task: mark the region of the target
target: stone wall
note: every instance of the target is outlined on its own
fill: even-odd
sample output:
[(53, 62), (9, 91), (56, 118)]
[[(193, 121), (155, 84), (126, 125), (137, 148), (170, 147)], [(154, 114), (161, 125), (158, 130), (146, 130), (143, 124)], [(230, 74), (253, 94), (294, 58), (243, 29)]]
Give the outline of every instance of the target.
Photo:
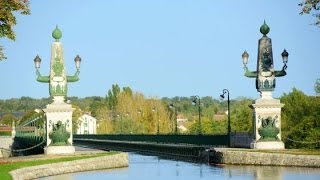
[(1, 141), (0, 145), (0, 149), (5, 149), (9, 150), (10, 149), (13, 142), (13, 140), (11, 136), (0, 136), (0, 143)]
[(10, 156), (11, 144), (12, 146), (13, 140), (11, 136), (0, 136), (0, 158), (5, 157), (6, 157)]
[(256, 165), (279, 166), (286, 166), (307, 167), (315, 167), (320, 168), (320, 155), (299, 155), (279, 153), (252, 152), (247, 150), (233, 149), (216, 148), (211, 150), (210, 155), (210, 162), (217, 164), (224, 164), (247, 165)]
[(129, 163), (128, 160), (128, 153), (119, 153), (119, 154), (103, 156), (92, 158), (77, 160), (73, 161), (42, 165), (23, 168), (12, 171), (10, 173), (13, 179), (33, 179), (42, 177), (51, 176), (62, 174), (78, 172), (87, 171), (106, 169), (115, 168), (127, 167)]

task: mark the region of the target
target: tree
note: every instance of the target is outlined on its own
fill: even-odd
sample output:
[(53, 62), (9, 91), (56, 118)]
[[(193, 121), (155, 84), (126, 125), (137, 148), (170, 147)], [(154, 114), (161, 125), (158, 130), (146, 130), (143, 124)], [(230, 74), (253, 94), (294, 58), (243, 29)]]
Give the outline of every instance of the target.
[(315, 91), (317, 96), (320, 96), (320, 78), (316, 80), (314, 88)]
[(118, 103), (118, 96), (121, 90), (118, 84), (114, 84), (113, 83), (112, 88), (111, 90), (108, 90), (108, 93), (106, 97), (106, 100), (109, 107), (109, 109), (114, 109)]
[[(27, 0), (1, 0), (0, 3), (0, 38), (2, 38), (6, 37), (12, 40), (15, 40), (16, 36), (13, 27), (17, 24), (15, 15), (14, 14), (15, 12), (19, 12), (21, 14), (26, 15), (30, 14), (29, 5), (29, 1)], [(4, 47), (0, 46), (0, 61), (6, 59), (5, 55), (3, 52), (3, 48)]]
[(301, 15), (313, 13), (312, 16), (314, 16), (316, 19), (315, 23), (313, 23), (319, 27), (320, 27), (320, 13), (318, 12), (320, 9), (320, 0), (304, 0), (304, 1), (298, 4), (298, 5), (302, 7), (300, 14)]
[(74, 109), (73, 113), (72, 114), (72, 120), (73, 134), (75, 134), (76, 133), (78, 128), (79, 128), (79, 126), (81, 123), (79, 119), (83, 114), (81, 109), (77, 106), (76, 105), (72, 105), (72, 106)]
[(1, 122), (0, 124), (4, 124), (7, 125), (12, 126), (13, 122), (17, 123), (17, 119), (18, 120), (12, 113), (8, 113), (6, 114), (1, 118)]

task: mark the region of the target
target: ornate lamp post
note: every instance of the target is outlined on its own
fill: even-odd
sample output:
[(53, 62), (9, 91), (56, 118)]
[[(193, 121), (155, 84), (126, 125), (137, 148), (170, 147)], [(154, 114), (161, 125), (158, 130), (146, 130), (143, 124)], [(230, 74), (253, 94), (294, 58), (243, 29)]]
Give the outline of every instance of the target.
[(46, 109), (42, 109), (46, 113), (47, 139), (47, 146), (45, 149), (45, 154), (58, 154), (73, 153), (75, 148), (72, 145), (72, 115), (73, 109), (71, 105), (65, 102), (65, 98), (67, 95), (67, 82), (75, 82), (79, 80), (80, 67), (81, 59), (78, 54), (74, 59), (77, 70), (73, 76), (67, 76), (64, 61), (64, 51), (63, 46), (60, 40), (63, 34), (57, 26), (52, 33), (52, 37), (56, 40), (52, 44), (51, 49), (51, 53), (50, 74), (47, 76), (42, 76), (39, 71), (41, 62), (41, 58), (37, 55), (34, 60), (38, 82), (49, 83), (49, 94), (53, 99), (53, 103), (47, 105)]
[(228, 108), (227, 106), (228, 110), (228, 124), (227, 128), (228, 132), (228, 147), (230, 147), (230, 143), (231, 131), (231, 122), (230, 113), (231, 115), (230, 108), (230, 103), (229, 94), (229, 90), (225, 89), (223, 89), (222, 94), (219, 96), (223, 99), (225, 98), (225, 94), (227, 94), (227, 104)]
[(152, 112), (156, 112), (157, 114), (157, 119), (158, 117), (157, 124), (157, 135), (159, 135), (160, 131), (160, 124), (159, 113), (156, 107), (152, 107)]
[(177, 126), (177, 109), (175, 105), (174, 104), (170, 104), (169, 107), (171, 109), (175, 108), (174, 109), (174, 129), (173, 133), (176, 134), (177, 134), (178, 131)]
[(254, 78), (257, 80), (255, 81), (257, 91), (260, 92), (260, 98), (254, 101), (254, 103), (250, 106), (253, 111), (253, 122), (254, 130), (253, 134), (254, 136), (253, 141), (251, 144), (251, 148), (260, 149), (284, 149), (284, 145), (281, 139), (281, 108), (285, 105), (280, 103), (280, 100), (272, 98), (272, 92), (276, 85), (275, 77), (281, 77), (286, 75), (287, 63), (289, 54), (285, 49), (281, 54), (283, 61), (284, 65), (280, 71), (275, 70), (273, 60), (272, 46), (271, 39), (267, 35), (270, 30), (269, 26), (265, 22), (260, 28), (260, 32), (264, 35), (259, 39), (258, 50), (257, 67), (256, 71), (249, 71), (247, 66), (249, 55), (245, 50), (242, 56), (244, 66), (245, 76), (250, 78)]
[[(198, 133), (200, 135), (202, 134), (201, 119), (201, 98), (197, 95), (191, 97), (194, 99), (191, 101), (196, 105), (198, 105)], [(198, 101), (198, 104), (197, 103)]]

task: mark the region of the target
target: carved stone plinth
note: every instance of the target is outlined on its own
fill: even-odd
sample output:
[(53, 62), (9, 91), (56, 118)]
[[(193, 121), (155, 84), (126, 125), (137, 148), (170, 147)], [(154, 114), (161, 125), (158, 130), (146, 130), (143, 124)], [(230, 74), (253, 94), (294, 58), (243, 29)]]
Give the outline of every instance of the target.
[(281, 108), (285, 105), (280, 103), (280, 100), (272, 98), (269, 93), (262, 93), (260, 99), (255, 100), (251, 106), (253, 113), (253, 141), (250, 146), (251, 148), (256, 149), (284, 149), (284, 144), (281, 140)]
[(71, 154), (75, 153), (75, 149), (74, 146), (73, 146), (67, 145), (69, 146), (47, 146), (44, 150), (45, 154), (47, 155), (51, 155), (55, 154), (53, 155), (66, 154)]
[[(71, 104), (68, 104), (64, 102), (64, 97), (62, 96), (55, 96), (54, 98), (54, 102), (50, 104), (47, 105), (46, 109), (43, 109), (46, 114), (47, 141), (46, 154), (49, 154), (74, 153), (74, 148), (72, 145), (73, 141), (72, 130), (72, 114), (74, 109), (73, 109)], [(57, 126), (59, 123), (64, 129), (62, 130), (68, 133), (67, 141), (60, 142), (58, 139), (58, 142), (53, 142), (52, 140), (54, 132), (52, 131), (58, 131)], [(58, 152), (54, 153), (54, 151), (55, 150)]]

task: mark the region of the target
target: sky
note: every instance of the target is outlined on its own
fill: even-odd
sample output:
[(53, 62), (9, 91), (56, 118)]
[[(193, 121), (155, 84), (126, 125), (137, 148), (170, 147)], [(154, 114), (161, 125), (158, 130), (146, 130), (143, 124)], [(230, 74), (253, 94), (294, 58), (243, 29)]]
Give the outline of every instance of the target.
[(224, 88), (229, 90), (231, 99), (241, 97), (258, 98), (259, 94), (255, 88), (255, 79), (245, 77), (241, 55), (246, 50), (249, 54), (248, 68), (252, 71), (256, 70), (258, 41), (262, 36), (259, 29), (265, 19), (270, 28), (268, 36), (272, 39), (274, 64), (276, 70), (281, 70), (283, 65), (281, 55), (285, 48), (289, 54), (287, 76), (276, 78), (276, 86), (273, 95), (277, 97), (290, 93), (294, 87), (308, 95), (315, 95), (314, 86), (316, 79), (320, 77), (320, 61), (319, 57), (320, 37), (320, 28), (312, 25), (315, 19), (310, 15), (299, 16), (300, 8), (297, 4), (302, 0), (283, 0), (253, 1), (249, 0), (233, 1), (191, 0), (104, 0), (52, 0), (42, 1), (30, 0), (31, 16), (17, 15), (17, 24), (14, 29), (17, 37), (15, 42), (4, 38), (0, 40), (0, 45), (4, 46), (7, 60), (0, 62), (0, 99), (18, 98), (24, 96), (35, 98), (49, 97), (49, 84), (37, 82), (33, 59), (38, 53), (42, 60), (40, 71), (42, 75), (49, 75), (49, 68), (52, 38), (51, 34), (57, 24), (61, 30), (67, 75), (73, 75), (75, 71), (74, 58), (78, 53), (82, 59), (79, 82), (68, 83), (68, 96), (86, 97), (91, 96), (105, 96), (113, 84), (117, 84), (122, 87), (129, 86), (135, 91), (143, 93), (147, 97), (168, 97), (197, 95), (201, 97), (210, 96), (218, 99)]

